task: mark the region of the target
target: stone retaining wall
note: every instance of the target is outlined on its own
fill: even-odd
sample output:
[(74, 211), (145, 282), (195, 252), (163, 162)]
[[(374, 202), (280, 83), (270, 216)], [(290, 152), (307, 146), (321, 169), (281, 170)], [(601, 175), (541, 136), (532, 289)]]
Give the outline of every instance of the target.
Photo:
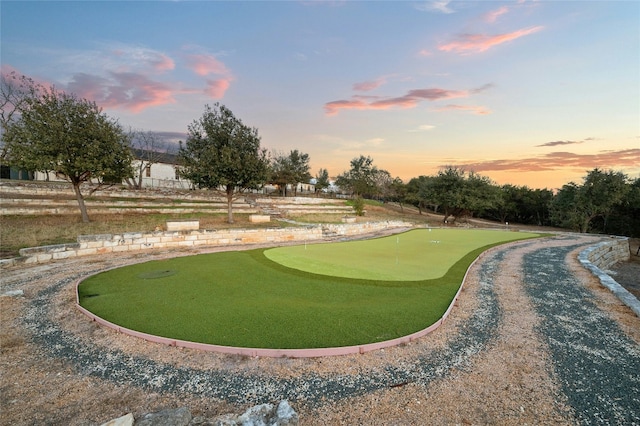
[(626, 289), (617, 282), (607, 273), (607, 269), (618, 262), (628, 260), (630, 256), (628, 237), (611, 237), (611, 240), (603, 242), (582, 251), (578, 254), (578, 259), (582, 265), (597, 277), (602, 285), (607, 288), (613, 293), (640, 318), (640, 301)]
[(588, 261), (601, 270), (606, 270), (616, 263), (622, 261), (628, 260), (630, 256), (628, 237), (611, 237), (611, 240), (604, 242), (585, 250), (584, 255)]
[(0, 260), (0, 267), (6, 267), (24, 263), (45, 263), (59, 259), (119, 252), (175, 248), (186, 249), (209, 246), (221, 246), (255, 244), (275, 244), (289, 242), (309, 242), (344, 236), (351, 236), (375, 232), (390, 228), (411, 227), (409, 223), (398, 221), (385, 221), (354, 224), (321, 225), (305, 227), (250, 229), (204, 230), (182, 231), (159, 231), (144, 233), (135, 233), (88, 235), (78, 236), (77, 243), (62, 244), (21, 249), (19, 258)]

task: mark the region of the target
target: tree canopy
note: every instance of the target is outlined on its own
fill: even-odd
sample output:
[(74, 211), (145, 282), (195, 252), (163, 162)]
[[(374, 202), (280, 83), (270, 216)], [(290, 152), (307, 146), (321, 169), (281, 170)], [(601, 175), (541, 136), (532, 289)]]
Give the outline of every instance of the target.
[(344, 172), (337, 177), (336, 181), (336, 185), (342, 189), (351, 193), (356, 196), (373, 197), (376, 192), (376, 184), (375, 179), (379, 169), (373, 165), (373, 161), (372, 157), (360, 155), (360, 156), (351, 160), (349, 170)]
[(316, 193), (322, 192), (330, 186), (329, 174), (327, 169), (321, 168), (318, 172), (315, 177), (315, 189)]
[(556, 221), (564, 226), (584, 232), (588, 232), (596, 218), (602, 219), (602, 231), (606, 232), (607, 222), (609, 217), (616, 207), (622, 206), (631, 187), (627, 183), (627, 177), (621, 172), (603, 171), (596, 168), (587, 174), (582, 185), (578, 185), (572, 182), (563, 186), (553, 201), (553, 214)]
[(279, 187), (283, 196), (287, 196), (287, 186), (290, 185), (295, 193), (297, 192), (297, 183), (308, 183), (311, 178), (309, 162), (309, 154), (302, 153), (297, 150), (291, 150), (288, 155), (274, 153), (270, 165), (270, 176), (269, 181)]
[(436, 176), (424, 178), (416, 182), (418, 190), (417, 198), (424, 205), (433, 205), (435, 210), (440, 209), (444, 215), (443, 221), (447, 222), (451, 216), (453, 222), (460, 217), (483, 213), (492, 207), (498, 200), (497, 190), (488, 178), (472, 172), (468, 173), (461, 168), (449, 166), (439, 171)]
[[(23, 92), (22, 102), (16, 106), (16, 113), (6, 122), (3, 137), (5, 159), (10, 165), (30, 171), (53, 172), (58, 176), (70, 181), (73, 186), (80, 209), (83, 221), (88, 222), (89, 218), (80, 187), (82, 183), (95, 180), (101, 183), (118, 183), (132, 175), (131, 156), (127, 138), (120, 125), (101, 111), (95, 103), (57, 90), (53, 87), (45, 88), (33, 87)], [(28, 80), (21, 80), (25, 84), (30, 84)]]
[(198, 188), (204, 188), (223, 192), (226, 196), (228, 207), (228, 222), (233, 224), (233, 215), (232, 204), (237, 195), (249, 189), (259, 189), (266, 182), (269, 163), (266, 150), (260, 147), (260, 140), (257, 129), (248, 127), (225, 106), (216, 103), (213, 108), (207, 105), (202, 116), (188, 127), (188, 136), (184, 146), (180, 147), (178, 155), (180, 166), (179, 174), (189, 180)]

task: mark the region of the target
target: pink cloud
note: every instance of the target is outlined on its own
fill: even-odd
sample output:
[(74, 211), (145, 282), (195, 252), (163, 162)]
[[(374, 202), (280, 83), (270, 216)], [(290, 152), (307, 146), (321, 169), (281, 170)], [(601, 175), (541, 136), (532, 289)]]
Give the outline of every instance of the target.
[(450, 104), (440, 108), (437, 108), (436, 111), (467, 111), (477, 115), (485, 115), (492, 114), (490, 110), (484, 107), (480, 106), (458, 105), (454, 104)]
[(368, 105), (368, 109), (388, 109), (393, 107), (406, 108), (413, 108), (418, 104), (419, 100), (418, 98), (407, 96), (402, 96), (402, 97), (383, 99), (372, 102)]
[(215, 99), (219, 99), (223, 98), (226, 91), (229, 87), (232, 79), (226, 79), (222, 79), (214, 80), (207, 80), (207, 87), (204, 92), (209, 96)]
[(441, 51), (459, 53), (478, 53), (486, 51), (493, 47), (537, 32), (543, 29), (542, 25), (530, 28), (523, 29), (509, 33), (496, 35), (493, 36), (484, 34), (463, 34), (459, 36), (457, 40), (444, 44), (437, 47)]
[(135, 113), (138, 113), (150, 107), (174, 103), (174, 91), (168, 85), (154, 81), (141, 74), (126, 72), (122, 73), (110, 72), (111, 79), (83, 73), (75, 75), (73, 79), (67, 86), (67, 90), (81, 97), (93, 100), (101, 106), (107, 108), (123, 108)]
[(495, 10), (489, 12), (483, 16), (483, 20), (486, 22), (490, 23), (494, 23), (499, 17), (507, 13), (508, 13), (509, 9), (507, 6), (503, 6)]
[(196, 55), (189, 55), (187, 58), (189, 67), (197, 74), (201, 76), (206, 76), (210, 74), (226, 75), (230, 75), (230, 72), (226, 66), (213, 55), (205, 54), (200, 54)]
[(580, 144), (584, 143), (584, 141), (553, 141), (538, 145), (535, 146), (539, 147), (552, 147), (565, 145)]
[(405, 97), (424, 99), (431, 101), (456, 98), (469, 96), (469, 91), (461, 91), (449, 90), (437, 88), (432, 88), (430, 89), (419, 89), (411, 90)]
[(150, 61), (151, 65), (153, 66), (155, 70), (160, 72), (165, 71), (173, 70), (175, 67), (175, 62), (168, 56), (163, 54), (159, 54), (158, 57)]
[(640, 149), (627, 149), (616, 151), (604, 151), (594, 154), (579, 154), (568, 152), (554, 152), (543, 155), (530, 158), (518, 159), (503, 159), (464, 164), (465, 168), (473, 170), (476, 172), (501, 171), (527, 172), (536, 171), (555, 171), (558, 169), (573, 169), (580, 171), (596, 168), (608, 169), (615, 168), (637, 168), (640, 163)]
[(374, 81), (368, 81), (359, 83), (355, 83), (353, 86), (353, 90), (356, 91), (370, 91), (375, 89), (381, 86), (385, 82), (382, 78)]
[(342, 109), (370, 109), (368, 104), (361, 100), (340, 100), (326, 103), (324, 107), (326, 114), (330, 116), (335, 115)]
[(425, 100), (430, 101), (434, 101), (457, 98), (467, 97), (474, 93), (485, 90), (492, 85), (485, 85), (480, 88), (469, 91), (465, 90), (450, 90), (438, 88), (418, 89), (411, 90), (404, 95), (399, 97), (379, 98), (381, 97), (358, 97), (354, 96), (351, 100), (341, 100), (326, 103), (324, 108), (327, 115), (336, 115), (340, 110), (345, 109), (371, 110), (376, 109), (387, 109), (395, 107), (404, 108), (413, 108), (421, 101)]

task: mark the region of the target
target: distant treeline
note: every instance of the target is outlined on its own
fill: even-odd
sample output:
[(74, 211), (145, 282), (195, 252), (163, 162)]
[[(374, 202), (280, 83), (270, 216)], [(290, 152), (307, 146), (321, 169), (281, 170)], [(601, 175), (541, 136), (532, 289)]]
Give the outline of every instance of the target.
[(594, 169), (586, 174), (581, 184), (571, 182), (565, 185), (556, 193), (548, 189), (532, 189), (525, 186), (497, 185), (487, 177), (456, 167), (446, 167), (433, 176), (422, 176), (411, 179), (406, 185), (397, 179), (387, 181), (385, 185), (359, 186), (368, 189), (354, 195), (386, 201), (393, 201), (442, 214), (445, 221), (451, 223), (462, 218), (473, 217), (497, 220), (503, 223), (515, 223), (531, 225), (560, 227), (580, 232), (613, 234), (634, 237), (640, 236), (640, 178), (633, 180), (620, 171)]

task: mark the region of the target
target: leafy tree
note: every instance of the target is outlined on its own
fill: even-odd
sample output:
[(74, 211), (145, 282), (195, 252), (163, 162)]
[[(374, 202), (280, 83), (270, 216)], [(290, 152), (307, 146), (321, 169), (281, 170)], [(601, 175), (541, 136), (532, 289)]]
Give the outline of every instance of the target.
[(622, 204), (629, 190), (627, 186), (627, 176), (621, 172), (607, 171), (603, 171), (596, 168), (588, 173), (584, 180), (581, 190), (582, 211), (584, 212), (583, 221), (581, 228), (581, 232), (586, 232), (594, 219), (600, 217), (604, 221), (603, 231), (606, 232), (607, 220), (614, 209)]
[(225, 106), (216, 103), (213, 108), (207, 105), (201, 118), (188, 126), (188, 135), (185, 146), (181, 145), (178, 156), (181, 167), (179, 172), (181, 176), (191, 181), (196, 187), (219, 191), (226, 195), (228, 210), (228, 222), (233, 224), (233, 214), (232, 205), (238, 194), (251, 189), (258, 189), (266, 183), (269, 163), (266, 150), (260, 147), (260, 140), (257, 129), (248, 127)]
[(462, 216), (477, 215), (483, 214), (493, 207), (499, 198), (498, 189), (488, 178), (472, 172), (468, 174), (461, 168), (448, 166), (438, 172), (437, 176), (431, 177), (425, 177), (418, 182), (418, 198), (423, 204), (434, 206), (434, 211), (440, 208), (444, 215), (443, 221), (447, 222), (451, 217), (453, 223)]
[(549, 219), (549, 210), (554, 197), (553, 191), (546, 189), (537, 189), (531, 190), (525, 186), (520, 188), (520, 196), (518, 201), (516, 222), (526, 224), (531, 224), (540, 226), (550, 224)]
[(619, 235), (623, 235), (631, 237), (636, 237), (640, 236), (640, 177), (628, 184), (628, 193), (624, 200), (612, 213), (607, 225), (609, 232)]
[(286, 197), (287, 193), (287, 186), (293, 179), (293, 172), (289, 163), (289, 158), (282, 154), (273, 151), (269, 169), (269, 182), (279, 188), (281, 195)]
[(493, 184), (490, 178), (478, 174), (472, 171), (468, 175), (465, 181), (462, 204), (462, 208), (471, 216), (482, 216), (497, 203), (500, 197), (499, 192), (499, 187)]
[(342, 189), (356, 196), (371, 196), (375, 194), (376, 190), (375, 177), (378, 171), (377, 167), (373, 165), (373, 158), (362, 156), (352, 159), (350, 163), (351, 167), (349, 171), (345, 171), (336, 178), (336, 185)]
[(356, 214), (356, 216), (364, 216), (365, 212), (364, 210), (365, 206), (365, 202), (363, 198), (359, 196), (356, 196), (353, 201), (353, 208)]
[(319, 193), (330, 186), (329, 175), (327, 169), (324, 169), (322, 167), (316, 175), (315, 180), (316, 178), (315, 189), (316, 193)]
[(312, 177), (310, 173), (310, 169), (309, 162), (310, 161), (309, 154), (299, 152), (298, 150), (292, 150), (289, 155), (290, 162), (293, 171), (294, 181), (292, 184), (294, 187), (294, 195), (297, 194), (297, 183), (309, 183)]
[(131, 148), (133, 157), (137, 160), (134, 164), (135, 173), (133, 177), (126, 180), (129, 186), (135, 189), (141, 189), (143, 180), (146, 170), (151, 168), (153, 164), (157, 164), (165, 159), (169, 150), (168, 144), (164, 142), (158, 134), (150, 131), (135, 130), (129, 130), (130, 149)]
[(297, 191), (297, 184), (303, 182), (307, 182), (311, 179), (309, 161), (309, 154), (301, 153), (297, 150), (293, 150), (287, 155), (274, 153), (270, 167), (270, 182), (277, 185), (281, 188), (282, 196), (286, 196), (287, 186), (291, 185), (296, 195)]
[(575, 182), (570, 182), (567, 184), (563, 185), (554, 198), (554, 199), (551, 209), (551, 217), (554, 224), (564, 228), (575, 230), (580, 230), (583, 222), (582, 213), (579, 208), (579, 194), (580, 188)]
[(496, 219), (502, 223), (513, 221), (517, 214), (517, 199), (518, 187), (509, 184), (499, 187), (495, 203), (494, 204), (488, 213), (490, 217)]
[(88, 223), (89, 219), (80, 185), (93, 179), (101, 182), (119, 182), (132, 175), (131, 156), (126, 135), (116, 121), (105, 115), (95, 103), (56, 90), (52, 87), (39, 90), (33, 86), (28, 92), (18, 110), (20, 118), (15, 118), (8, 122), (3, 137), (5, 143), (6, 155), (9, 164), (30, 171), (53, 172), (71, 182), (79, 205), (83, 221)]
[[(428, 181), (434, 178), (432, 177), (423, 175), (416, 178), (412, 178), (407, 184), (406, 187), (405, 202), (418, 208), (420, 216), (423, 210), (427, 205), (428, 200), (432, 198), (427, 195), (428, 189)], [(437, 211), (437, 206), (434, 206), (434, 211)]]
[(558, 193), (554, 201), (554, 218), (560, 225), (574, 229), (584, 233), (589, 231), (594, 220), (599, 217), (603, 223), (602, 231), (606, 232), (607, 221), (613, 210), (622, 205), (630, 188), (627, 184), (627, 177), (621, 172), (603, 171), (596, 168), (588, 173), (583, 179), (583, 185), (579, 186), (574, 183), (565, 184)]
[(401, 178), (397, 177), (393, 179), (388, 188), (388, 192), (387, 194), (389, 201), (397, 202), (403, 212), (403, 204), (405, 200), (407, 193), (407, 187), (403, 182)]
[(433, 179), (424, 180), (420, 188), (419, 199), (428, 200), (427, 203), (437, 205), (441, 207), (444, 215), (443, 222), (447, 222), (449, 217), (453, 216), (453, 221), (464, 212), (463, 203), (463, 194), (465, 183), (465, 173), (463, 169), (452, 167), (447, 167), (439, 172)]
[(374, 192), (373, 196), (376, 199), (384, 202), (388, 200), (391, 195), (391, 186), (393, 182), (391, 175), (387, 170), (379, 169), (375, 169), (372, 175), (372, 179), (374, 186), (373, 188)]

